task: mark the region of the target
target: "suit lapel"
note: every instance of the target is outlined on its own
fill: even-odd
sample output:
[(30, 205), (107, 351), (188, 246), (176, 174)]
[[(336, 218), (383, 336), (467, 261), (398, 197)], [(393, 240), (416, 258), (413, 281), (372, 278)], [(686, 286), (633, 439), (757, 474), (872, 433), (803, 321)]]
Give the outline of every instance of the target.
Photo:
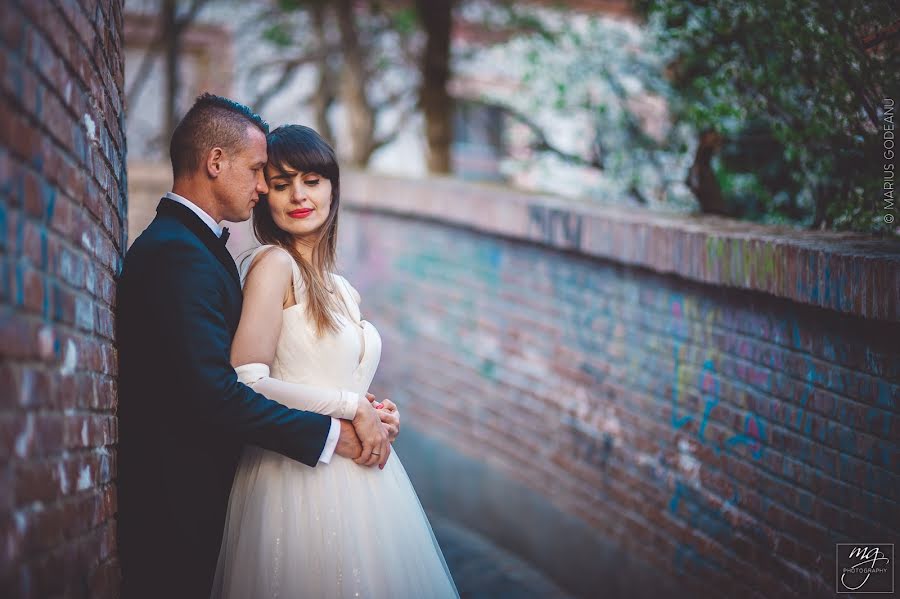
[(162, 214), (174, 216), (202, 241), (225, 268), (236, 282), (240, 286), (240, 280), (236, 265), (233, 259), (223, 243), (207, 225), (193, 212), (187, 207), (166, 198), (162, 198), (157, 209), (158, 214)]

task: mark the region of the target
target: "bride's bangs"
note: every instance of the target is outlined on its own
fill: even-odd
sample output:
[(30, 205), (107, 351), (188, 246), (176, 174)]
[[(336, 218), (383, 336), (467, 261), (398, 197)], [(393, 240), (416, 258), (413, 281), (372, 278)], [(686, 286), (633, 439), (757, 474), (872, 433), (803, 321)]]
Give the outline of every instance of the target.
[(301, 125), (288, 125), (277, 128), (268, 135), (268, 162), (282, 174), (285, 167), (304, 173), (316, 173), (328, 179), (334, 183), (339, 179), (339, 170), (335, 154), (331, 146), (312, 129)]

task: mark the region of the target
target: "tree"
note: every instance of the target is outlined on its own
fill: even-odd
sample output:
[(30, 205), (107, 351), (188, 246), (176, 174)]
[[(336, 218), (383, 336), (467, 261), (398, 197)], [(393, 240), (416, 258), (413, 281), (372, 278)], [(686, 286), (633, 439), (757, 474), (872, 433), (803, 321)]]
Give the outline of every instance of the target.
[(654, 32), (631, 21), (549, 8), (520, 6), (514, 21), (502, 13), (488, 19), (503, 28), (515, 23), (518, 30), (490, 48), (483, 49), (456, 66), (461, 75), (503, 83), (485, 92), (482, 100), (502, 108), (513, 126), (510, 134), (529, 149), (504, 162), (504, 170), (513, 177), (534, 175), (531, 183), (545, 190), (618, 202), (631, 198), (634, 202), (684, 210), (694, 206), (684, 175), (691, 163), (685, 149), (695, 135), (690, 127), (670, 125), (666, 107), (673, 92), (664, 74), (668, 57), (654, 52)]
[[(364, 167), (377, 149), (393, 141), (414, 111), (421, 110), (424, 117), (428, 170), (434, 173), (450, 173), (454, 103), (448, 90), (454, 53), (451, 32), (458, 8), (485, 5), (497, 8), (507, 35), (530, 33), (536, 26), (535, 22), (522, 19), (511, 0), (410, 0), (385, 3), (374, 1), (337, 0), (331, 4), (320, 0), (281, 0), (275, 8), (263, 11), (260, 18), (270, 24), (263, 37), (283, 54), (283, 58), (261, 64), (261, 75), (273, 68), (281, 73), (263, 89), (253, 105), (260, 110), (277, 94), (286, 88), (301, 69), (314, 65), (319, 74), (319, 84), (303, 102), (315, 104), (319, 131), (331, 131), (326, 114), (338, 100), (346, 112), (351, 146), (346, 155), (352, 165)], [(320, 42), (312, 45), (308, 36), (297, 36), (292, 32), (308, 30), (311, 16), (317, 35), (312, 37)], [(340, 73), (338, 92), (328, 82), (335, 78), (334, 73)], [(389, 120), (388, 113), (401, 115)]]
[(722, 137), (722, 157), (714, 162), (715, 178), (733, 211), (748, 211), (747, 202), (754, 202), (751, 212), (765, 220), (791, 220), (797, 216), (809, 226), (875, 231), (887, 229), (873, 208), (881, 186), (880, 158), (881, 101), (888, 90), (900, 90), (900, 55), (896, 30), (881, 24), (886, 15), (896, 14), (891, 0), (864, 0), (856, 2), (827, 2), (808, 0), (786, 3), (775, 0), (748, 2), (740, 0), (643, 0), (642, 8), (651, 20), (661, 24), (663, 48), (678, 55), (671, 65), (673, 83), (679, 92), (673, 105), (678, 116), (703, 131), (713, 131)]
[(425, 129), (428, 151), (427, 161), (429, 171), (433, 173), (451, 173), (451, 157), (450, 152), (453, 139), (452, 125), (453, 103), (446, 86), (450, 78), (450, 64), (451, 32), (453, 16), (453, 0), (417, 0), (416, 4), (419, 18), (426, 34), (426, 41), (421, 60), (421, 87), (419, 91), (419, 102), (425, 118)]
[(179, 13), (177, 0), (162, 0), (159, 4), (159, 24), (155, 39), (146, 52), (126, 93), (126, 105), (133, 105), (148, 79), (154, 63), (164, 52), (166, 91), (164, 98), (165, 105), (163, 129), (160, 133), (160, 140), (167, 140), (173, 131), (181, 117), (177, 101), (181, 86), (179, 73), (181, 56), (181, 37), (194, 21), (199, 13), (209, 0), (191, 0), (186, 9)]
[[(336, 142), (329, 116), (332, 107), (339, 101), (347, 116), (349, 148), (343, 153), (350, 164), (356, 167), (365, 167), (375, 151), (394, 140), (416, 107), (416, 69), (415, 28), (410, 26), (412, 10), (400, 3), (387, 8), (376, 2), (305, 0), (282, 0), (278, 5), (261, 13), (258, 19), (266, 24), (262, 39), (274, 48), (278, 57), (258, 66), (258, 78), (276, 71), (275, 78), (265, 85), (252, 103), (257, 110), (263, 110), (266, 104), (285, 89), (304, 68), (315, 68), (317, 82), (308, 97), (298, 99), (298, 104), (311, 104), (315, 109), (317, 130), (332, 143)], [(314, 36), (296, 34), (314, 30)]]

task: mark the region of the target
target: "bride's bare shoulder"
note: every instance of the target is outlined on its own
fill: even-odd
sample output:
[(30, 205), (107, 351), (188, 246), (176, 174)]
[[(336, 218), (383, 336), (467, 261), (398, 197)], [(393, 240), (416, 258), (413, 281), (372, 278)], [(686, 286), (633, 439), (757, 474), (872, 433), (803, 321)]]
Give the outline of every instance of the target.
[(245, 285), (252, 282), (259, 282), (260, 280), (282, 282), (291, 280), (292, 272), (293, 257), (281, 247), (271, 245), (262, 246), (247, 258), (248, 263), (242, 274), (242, 279)]
[(271, 265), (277, 265), (278, 268), (290, 268), (294, 258), (289, 254), (287, 250), (275, 245), (269, 245), (265, 246), (261, 246), (252, 257), (251, 268), (255, 262), (261, 264), (264, 262)]

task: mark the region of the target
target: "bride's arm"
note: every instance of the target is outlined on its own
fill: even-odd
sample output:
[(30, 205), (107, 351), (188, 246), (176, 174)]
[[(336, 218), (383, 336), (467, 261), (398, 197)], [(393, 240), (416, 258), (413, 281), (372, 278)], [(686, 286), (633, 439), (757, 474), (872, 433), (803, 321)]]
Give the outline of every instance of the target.
[(322, 414), (342, 419), (354, 420), (360, 401), (366, 399), (353, 392), (285, 382), (270, 377), (269, 373), (282, 327), (282, 313), (286, 300), (292, 297), (292, 257), (278, 247), (255, 257), (245, 281), (243, 305), (240, 322), (231, 347), (231, 362), (237, 373), (240, 381), (250, 386), (256, 391), (288, 407)]
[(251, 387), (255, 391), (290, 408), (313, 412), (351, 421), (355, 418), (361, 395), (351, 391), (323, 388), (310, 385), (286, 382), (269, 376), (269, 367), (262, 363), (247, 363), (235, 368), (239, 381)]

